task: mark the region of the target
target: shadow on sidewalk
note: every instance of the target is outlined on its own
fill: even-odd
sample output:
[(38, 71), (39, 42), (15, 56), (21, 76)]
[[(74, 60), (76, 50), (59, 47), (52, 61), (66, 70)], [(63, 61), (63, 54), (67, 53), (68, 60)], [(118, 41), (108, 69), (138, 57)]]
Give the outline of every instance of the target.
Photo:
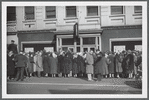
[(141, 89), (142, 89), (142, 81), (125, 81), (124, 83), (129, 86), (134, 88)]

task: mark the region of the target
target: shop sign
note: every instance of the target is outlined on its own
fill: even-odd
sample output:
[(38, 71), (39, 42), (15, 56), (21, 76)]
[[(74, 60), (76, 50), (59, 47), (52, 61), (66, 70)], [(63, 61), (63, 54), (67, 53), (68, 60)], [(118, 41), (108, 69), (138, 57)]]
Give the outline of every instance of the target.
[(142, 45), (135, 45), (135, 50), (142, 51)]
[(28, 48), (25, 48), (25, 52), (27, 53), (32, 52), (34, 52), (34, 48), (32, 47)]
[(123, 52), (121, 51), (125, 50), (125, 45), (120, 45), (122, 46), (114, 46), (114, 52)]
[(46, 50), (46, 52), (54, 52), (54, 48), (52, 47), (44, 47), (44, 50)]

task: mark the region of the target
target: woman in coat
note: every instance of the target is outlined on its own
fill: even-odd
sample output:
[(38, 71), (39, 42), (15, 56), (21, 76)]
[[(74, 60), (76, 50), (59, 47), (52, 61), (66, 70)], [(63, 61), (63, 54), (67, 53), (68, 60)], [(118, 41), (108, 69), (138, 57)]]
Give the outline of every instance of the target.
[[(95, 73), (97, 76), (97, 81), (101, 81), (103, 75), (105, 75), (106, 79), (107, 78), (108, 72), (108, 64), (110, 64), (110, 62), (108, 58), (107, 59), (107, 54), (105, 54), (101, 52), (98, 56), (98, 57), (95, 63), (95, 69), (96, 67)], [(105, 55), (106, 55), (106, 56), (105, 57)]]
[(30, 62), (30, 66), (28, 70), (29, 70), (30, 76), (32, 76), (33, 72), (34, 59), (34, 58), (33, 54), (30, 54), (29, 59)]
[(80, 76), (84, 76), (83, 75), (85, 72), (85, 61), (82, 56), (84, 55), (81, 53), (79, 53), (77, 57), (77, 60), (78, 72)]
[(112, 77), (114, 77), (114, 71), (115, 73), (114, 68), (114, 55), (111, 51), (108, 57), (108, 58), (110, 61), (111, 62), (108, 66), (109, 75), (110, 79)]
[(73, 64), (72, 69), (72, 73), (74, 77), (77, 77), (78, 72), (78, 68), (77, 63), (78, 63), (77, 58), (77, 54), (75, 54), (73, 55), (72, 66)]
[(70, 66), (72, 63), (71, 59), (69, 58), (67, 54), (66, 53), (64, 58), (63, 59), (62, 66), (63, 70), (62, 68), (62, 72), (64, 76), (65, 77), (69, 77), (69, 75), (67, 74), (69, 74), (71, 69)]
[(43, 70), (43, 63), (42, 52), (39, 52), (38, 56), (37, 54), (37, 62), (36, 60), (37, 67), (36, 68), (37, 72), (37, 76), (40, 78), (41, 77), (41, 73)]
[(94, 59), (90, 51), (89, 54), (87, 51), (86, 58), (86, 62), (85, 60), (86, 64), (86, 71), (88, 79), (88, 81), (93, 81), (92, 77), (93, 73), (93, 69)]
[(48, 59), (49, 61), (48, 57), (48, 53), (45, 53), (43, 56), (43, 70), (45, 74), (46, 77), (48, 77), (49, 72), (50, 74), (50, 69), (48, 63), (49, 62)]
[(15, 67), (14, 56), (12, 51), (9, 51), (8, 55), (7, 53), (7, 78), (8, 80), (14, 78)]
[(116, 68), (117, 78), (119, 78), (119, 73), (120, 75), (123, 71), (122, 68), (122, 64), (123, 58), (121, 53), (117, 53), (115, 56), (115, 60)]
[(52, 74), (52, 77), (55, 77), (57, 73), (57, 69), (58, 63), (57, 55), (53, 52), (49, 58), (49, 62), (50, 70), (50, 74)]

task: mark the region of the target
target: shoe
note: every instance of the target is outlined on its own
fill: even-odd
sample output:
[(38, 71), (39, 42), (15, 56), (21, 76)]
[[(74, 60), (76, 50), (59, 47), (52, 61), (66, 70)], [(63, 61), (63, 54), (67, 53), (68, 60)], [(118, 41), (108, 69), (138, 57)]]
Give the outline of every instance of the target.
[(87, 80), (90, 81), (95, 81), (91, 79), (92, 80)]

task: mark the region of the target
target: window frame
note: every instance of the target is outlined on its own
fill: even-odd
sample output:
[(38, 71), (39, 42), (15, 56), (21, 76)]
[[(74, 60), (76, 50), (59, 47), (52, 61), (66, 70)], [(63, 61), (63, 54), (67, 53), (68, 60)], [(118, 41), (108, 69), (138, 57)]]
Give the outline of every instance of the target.
[[(134, 13), (137, 14), (142, 14), (142, 6), (134, 6)], [(136, 10), (135, 7), (141, 7), (141, 10)], [(136, 13), (136, 11), (137, 11), (137, 12)]]
[[(25, 18), (23, 19), (28, 20), (35, 20), (35, 6), (25, 6), (24, 8), (24, 12)], [(34, 10), (33, 15), (34, 15), (33, 19), (27, 19), (26, 16), (26, 7), (33, 7), (33, 12)]]
[[(45, 6), (45, 19), (55, 19), (57, 17), (56, 14), (56, 6)], [(55, 17), (47, 18), (47, 12), (46, 7), (55, 7)]]
[[(16, 6), (8, 6), (7, 9), (7, 21), (11, 22), (16, 21), (16, 11)], [(10, 8), (14, 7), (14, 11), (15, 13), (8, 13), (8, 8), (12, 7)], [(8, 20), (8, 15), (15, 15), (13, 16), (15, 19), (13, 20)]]
[[(77, 6), (65, 6), (65, 12), (66, 18), (76, 18), (77, 16)], [(76, 12), (75, 10), (75, 16), (68, 16), (67, 13), (68, 15), (67, 11), (67, 7), (75, 7)]]
[[(99, 6), (86, 6), (86, 15), (87, 17), (96, 16), (94, 17), (99, 16)], [(97, 7), (97, 15), (88, 15), (88, 7)]]
[[(125, 7), (123, 6), (110, 6), (111, 13), (110, 11), (111, 15), (123, 15), (125, 11)], [(112, 7), (122, 7), (122, 13), (112, 13)]]

